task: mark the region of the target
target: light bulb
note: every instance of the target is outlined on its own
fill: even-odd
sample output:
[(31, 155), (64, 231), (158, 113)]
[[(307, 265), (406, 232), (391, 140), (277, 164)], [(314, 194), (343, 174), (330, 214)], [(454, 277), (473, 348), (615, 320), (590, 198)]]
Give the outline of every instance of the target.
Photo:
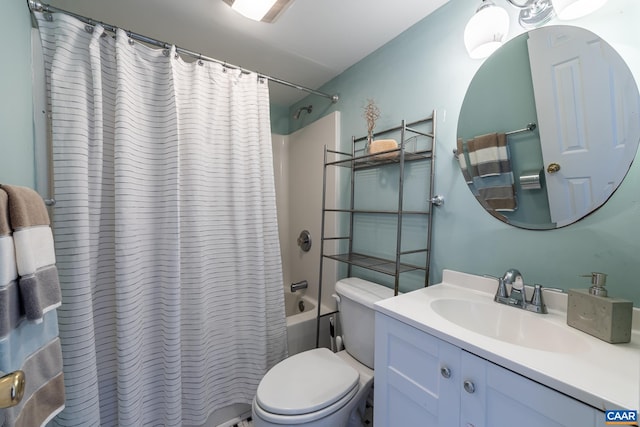
[(509, 28), (509, 16), (505, 9), (496, 6), (491, 3), (481, 6), (465, 27), (464, 36), (464, 43), (470, 57), (475, 59), (487, 57), (502, 45), (506, 38)]

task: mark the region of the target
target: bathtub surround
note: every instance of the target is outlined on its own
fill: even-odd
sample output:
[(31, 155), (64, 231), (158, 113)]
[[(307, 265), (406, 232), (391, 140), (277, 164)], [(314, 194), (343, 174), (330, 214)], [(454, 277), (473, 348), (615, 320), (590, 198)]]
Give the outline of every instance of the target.
[[(287, 316), (289, 355), (313, 348), (316, 344), (316, 323), (321, 240), (320, 242), (323, 178), (323, 160), (324, 146), (335, 150), (338, 146), (338, 138), (340, 127), (340, 112), (333, 112), (290, 135), (272, 135), (274, 158), (274, 167), (279, 233), (284, 281), (285, 296), (292, 300), (298, 296), (315, 307), (313, 311), (306, 310), (305, 313), (296, 314), (291, 311)], [(335, 302), (332, 296), (337, 275), (335, 265), (325, 266), (323, 273), (324, 279), (321, 310), (323, 314), (335, 311)], [(333, 168), (327, 175), (327, 197), (336, 197), (336, 189), (341, 179), (338, 171)], [(320, 327), (320, 346), (329, 346), (329, 317), (322, 317)], [(308, 230), (311, 235), (312, 244), (309, 251), (302, 250), (296, 242), (301, 230)], [(290, 293), (290, 284), (304, 280), (308, 281), (308, 287), (294, 294)], [(332, 232), (327, 234), (337, 235), (337, 220), (327, 215), (325, 227)]]
[(250, 403), (260, 379), (269, 368), (286, 356), (286, 335), (271, 148), (268, 87), (265, 81), (213, 63), (184, 62), (171, 48), (168, 53), (131, 41), (121, 29), (113, 39), (98, 25), (86, 32), (84, 24), (66, 15), (54, 14), (51, 22), (36, 14), (43, 41), (52, 121), (53, 161), (56, 204), (54, 226), (63, 300), (59, 318), (67, 392), (67, 408), (54, 421), (55, 425), (143, 426), (203, 425), (211, 415), (233, 405)]
[[(319, 271), (321, 223), (322, 219), (323, 165), (324, 145), (336, 150), (339, 144), (341, 112), (334, 112), (287, 136), (286, 154), (281, 158), (276, 159), (278, 173), (276, 186), (287, 192), (286, 206), (278, 211), (280, 228), (288, 230), (287, 242), (281, 245), (283, 249), (283, 266), (285, 278), (289, 279), (288, 284), (304, 280), (308, 280), (308, 287), (304, 294), (317, 299)], [(329, 267), (323, 273), (326, 280), (323, 288), (322, 304), (329, 308), (335, 308), (335, 303), (331, 297), (336, 279), (336, 269)], [(337, 172), (329, 171), (327, 178), (327, 197), (332, 199), (338, 196), (337, 189), (341, 180)], [(297, 244), (297, 237), (302, 230), (309, 230), (313, 244), (308, 252), (303, 251)], [(327, 234), (337, 235), (337, 220), (327, 215), (326, 220)], [(285, 208), (288, 213), (281, 218), (280, 214)], [(287, 223), (283, 226), (282, 219), (286, 219)]]

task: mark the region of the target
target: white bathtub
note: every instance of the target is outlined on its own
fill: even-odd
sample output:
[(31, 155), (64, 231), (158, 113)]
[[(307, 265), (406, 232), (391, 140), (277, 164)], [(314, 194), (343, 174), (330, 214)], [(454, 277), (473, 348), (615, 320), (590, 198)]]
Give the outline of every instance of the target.
[(314, 301), (300, 293), (293, 293), (287, 290), (285, 292), (285, 307), (287, 330), (289, 356), (314, 348), (316, 344), (316, 321), (317, 309)]

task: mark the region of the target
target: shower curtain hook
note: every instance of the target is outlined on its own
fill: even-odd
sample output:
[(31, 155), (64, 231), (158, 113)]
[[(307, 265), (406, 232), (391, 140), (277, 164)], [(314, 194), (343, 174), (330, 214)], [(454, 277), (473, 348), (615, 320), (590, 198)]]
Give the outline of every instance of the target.
[(169, 57), (171, 52), (170, 46), (166, 43), (165, 42), (162, 46), (162, 52), (165, 57)]
[(132, 32), (127, 30), (125, 30), (125, 32), (128, 38), (128, 44), (130, 45), (134, 45), (135, 42), (133, 38), (132, 37)]
[(202, 59), (202, 55), (203, 54), (199, 53), (198, 58), (198, 65), (202, 66), (203, 64), (204, 66), (204, 63)]

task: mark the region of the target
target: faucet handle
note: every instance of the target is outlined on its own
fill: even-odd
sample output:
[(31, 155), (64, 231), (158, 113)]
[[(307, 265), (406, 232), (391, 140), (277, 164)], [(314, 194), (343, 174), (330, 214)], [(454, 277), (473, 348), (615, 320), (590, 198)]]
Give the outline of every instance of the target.
[(547, 309), (544, 302), (542, 290), (544, 288), (539, 284), (535, 284), (533, 294), (530, 302), (527, 308), (533, 311), (540, 313), (547, 313)]
[(509, 297), (509, 296), (506, 284), (503, 278), (497, 278), (498, 282), (498, 286), (494, 297), (494, 301), (503, 303), (510, 298)]
[(509, 297), (508, 292), (506, 285), (506, 284), (503, 278), (498, 278), (498, 287), (496, 293), (496, 297), (507, 298)]

